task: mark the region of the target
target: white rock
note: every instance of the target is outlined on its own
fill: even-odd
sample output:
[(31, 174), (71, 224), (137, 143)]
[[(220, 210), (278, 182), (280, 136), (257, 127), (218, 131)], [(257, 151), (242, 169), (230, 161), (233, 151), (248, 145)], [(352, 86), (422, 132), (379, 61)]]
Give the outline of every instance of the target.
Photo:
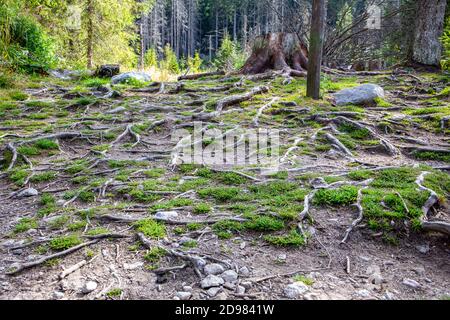
[(241, 285), (248, 290), (248, 289), (252, 288), (252, 282), (250, 281), (244, 281), (239, 284)]
[(238, 278), (238, 274), (233, 270), (228, 270), (224, 272), (219, 276), (226, 282), (235, 282)]
[(193, 290), (194, 289), (190, 286), (183, 286), (183, 291), (188, 292), (192, 292)]
[(133, 263), (128, 264), (130, 263), (125, 263), (123, 264), (123, 268), (126, 270), (133, 270), (141, 267), (145, 264), (142, 262), (138, 262), (140, 261)]
[(158, 219), (166, 220), (170, 220), (174, 219), (178, 217), (178, 213), (175, 211), (160, 211), (155, 214), (155, 217)]
[(362, 290), (358, 290), (356, 293), (357, 296), (363, 298), (367, 298), (371, 296), (370, 290), (369, 292), (367, 289), (360, 289)]
[(16, 196), (20, 198), (27, 197), (37, 196), (39, 194), (37, 190), (33, 188), (28, 188), (24, 190), (20, 192), (20, 193)]
[(410, 287), (414, 289), (420, 289), (422, 287), (421, 284), (416, 281), (412, 279), (404, 278), (402, 283), (405, 285)]
[(215, 298), (215, 300), (227, 300), (228, 297), (227, 297), (226, 293), (222, 292), (218, 294)]
[(186, 292), (182, 291), (184, 292), (177, 292), (176, 295), (180, 300), (189, 300), (189, 299), (192, 295), (192, 293), (190, 292)]
[(220, 287), (213, 287), (207, 290), (207, 294), (211, 297), (215, 297), (221, 289)]
[(348, 105), (350, 104), (357, 105), (368, 103), (373, 103), (376, 98), (384, 98), (384, 90), (380, 86), (373, 84), (364, 84), (357, 87), (345, 89), (338, 92), (333, 95), (333, 98), (337, 106)]
[(65, 296), (63, 292), (57, 291), (56, 290), (53, 294), (53, 298), (57, 300), (59, 300), (63, 298), (65, 297), (63, 296)]
[(239, 274), (244, 277), (248, 277), (250, 274), (250, 273), (249, 269), (245, 266), (243, 268), (242, 266), (239, 270)]
[(222, 278), (215, 275), (210, 274), (201, 281), (201, 288), (206, 289), (213, 287), (217, 287), (224, 284), (224, 280)]
[(291, 299), (296, 299), (298, 298), (305, 293), (309, 291), (309, 290), (308, 286), (301, 282), (296, 282), (292, 284), (289, 284), (284, 290), (284, 292), (285, 296)]
[(423, 245), (418, 245), (415, 247), (420, 253), (425, 254), (429, 252), (430, 251), (430, 247), (429, 244), (425, 244)]
[(217, 275), (223, 273), (225, 269), (224, 268), (222, 265), (215, 263), (211, 263), (213, 264), (207, 264), (204, 268), (204, 272), (208, 275), (212, 274), (213, 275)]
[(377, 285), (381, 285), (383, 282), (383, 278), (380, 273), (375, 273), (368, 277), (370, 278), (368, 279), (370, 283)]
[(112, 77), (111, 82), (113, 84), (123, 83), (131, 79), (133, 79), (144, 82), (150, 82), (151, 80), (151, 75), (147, 73), (141, 72), (126, 72)]
[(236, 293), (239, 294), (244, 294), (246, 290), (246, 288), (242, 286), (239, 285), (236, 289)]
[(97, 282), (93, 281), (87, 281), (83, 286), (81, 290), (81, 291), (83, 294), (87, 294), (94, 291), (97, 287), (98, 286)]
[(246, 242), (242, 242), (240, 245), (240, 249), (242, 250), (245, 249), (246, 245)]
[(228, 282), (225, 282), (223, 286), (223, 287), (228, 289), (230, 290), (234, 290), (236, 288), (236, 284)]
[(176, 301), (181, 300), (178, 296), (175, 296), (174, 295), (173, 300), (178, 300)]

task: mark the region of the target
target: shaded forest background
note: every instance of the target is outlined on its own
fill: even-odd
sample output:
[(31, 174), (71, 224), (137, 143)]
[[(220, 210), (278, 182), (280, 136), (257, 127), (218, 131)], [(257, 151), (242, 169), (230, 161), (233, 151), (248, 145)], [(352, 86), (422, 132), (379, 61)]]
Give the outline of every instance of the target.
[[(0, 0), (0, 51), (3, 67), (34, 72), (56, 67), (77, 69), (90, 68), (106, 63), (118, 63), (127, 68), (159, 68), (175, 74), (185, 71), (194, 72), (210, 67), (232, 69), (239, 68), (245, 61), (251, 49), (253, 39), (259, 35), (274, 32), (296, 33), (306, 44), (308, 41), (311, 1), (303, 0), (134, 0)], [(379, 69), (414, 60), (414, 42), (422, 12), (421, 1), (401, 0), (334, 0), (327, 3), (327, 24), (324, 51), (324, 64), (331, 66), (352, 66), (357, 69)], [(448, 12), (444, 15), (447, 0), (432, 1), (443, 10), (441, 17), (435, 16), (435, 20), (446, 20), (441, 40), (444, 49), (440, 63), (444, 68), (449, 68), (450, 42), (450, 21)], [(381, 29), (368, 29), (369, 17), (367, 10), (371, 5), (377, 5), (381, 10)]]

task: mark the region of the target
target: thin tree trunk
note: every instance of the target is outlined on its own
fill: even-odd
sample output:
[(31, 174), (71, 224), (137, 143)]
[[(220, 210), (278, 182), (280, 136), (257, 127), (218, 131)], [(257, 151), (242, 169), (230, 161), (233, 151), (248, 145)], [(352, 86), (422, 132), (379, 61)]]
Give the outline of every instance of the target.
[(144, 15), (141, 19), (139, 26), (140, 26), (140, 43), (139, 62), (139, 69), (142, 70), (144, 69), (144, 56), (145, 52), (144, 41), (144, 36), (143, 23)]
[(326, 0), (313, 0), (312, 9), (311, 29), (310, 38), (310, 42), (307, 79), (307, 96), (316, 99), (320, 99), (320, 79), (322, 56), (323, 49), (324, 33), (326, 13)]
[(87, 53), (87, 68), (92, 70), (93, 66), (93, 27), (94, 5), (93, 0), (88, 0), (87, 5), (87, 50), (86, 55)]

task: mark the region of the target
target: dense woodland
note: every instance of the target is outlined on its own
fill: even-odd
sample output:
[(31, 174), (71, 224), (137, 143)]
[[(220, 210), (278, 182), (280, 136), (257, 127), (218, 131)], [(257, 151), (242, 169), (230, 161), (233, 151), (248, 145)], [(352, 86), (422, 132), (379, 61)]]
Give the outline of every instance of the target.
[(450, 0), (0, 0), (0, 299), (62, 299), (111, 300), (134, 299), (209, 300), (289, 299), (294, 300), (346, 300), (449, 299), (450, 165)]

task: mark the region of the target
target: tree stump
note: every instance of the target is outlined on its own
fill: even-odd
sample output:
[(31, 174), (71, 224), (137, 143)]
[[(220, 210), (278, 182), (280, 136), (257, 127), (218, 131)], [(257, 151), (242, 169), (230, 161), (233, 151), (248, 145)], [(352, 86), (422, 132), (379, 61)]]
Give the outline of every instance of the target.
[(102, 65), (99, 67), (98, 68), (96, 72), (96, 76), (103, 78), (110, 78), (120, 73), (120, 65), (113, 64), (109, 64), (107, 65)]
[(302, 71), (307, 69), (308, 61), (308, 50), (306, 45), (299, 40), (298, 36), (292, 33), (271, 33), (257, 37), (253, 44), (252, 54), (240, 71), (243, 74), (256, 74), (265, 72), (269, 70), (291, 70)]

